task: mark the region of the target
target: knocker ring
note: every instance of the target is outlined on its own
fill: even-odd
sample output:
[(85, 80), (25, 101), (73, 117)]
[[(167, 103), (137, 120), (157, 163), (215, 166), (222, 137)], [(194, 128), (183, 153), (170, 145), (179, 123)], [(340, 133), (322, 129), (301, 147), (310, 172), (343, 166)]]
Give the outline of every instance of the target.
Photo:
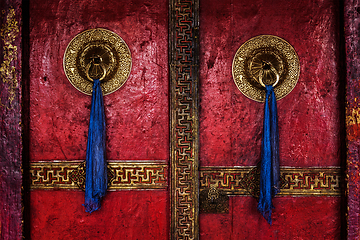
[(264, 69), (267, 70), (269, 69), (270, 70), (276, 75), (276, 80), (274, 84), (271, 86), (275, 87), (278, 84), (280, 77), (277, 71), (271, 63), (271, 62), (265, 60), (264, 62), (263, 60), (263, 64), (262, 68), (259, 72), (259, 81), (262, 86), (265, 87), (265, 84), (263, 82), (263, 77), (265, 72)]
[[(92, 60), (87, 64), (86, 69), (86, 75), (88, 79), (88, 80), (93, 81), (93, 79), (89, 76), (89, 72), (92, 64), (96, 69), (98, 66), (102, 69), (103, 73), (102, 77), (98, 80), (101, 81), (105, 78), (107, 73), (106, 69), (103, 64), (102, 62), (102, 58), (99, 56), (97, 56), (90, 59)], [(96, 70), (95, 70), (97, 74), (97, 68)]]

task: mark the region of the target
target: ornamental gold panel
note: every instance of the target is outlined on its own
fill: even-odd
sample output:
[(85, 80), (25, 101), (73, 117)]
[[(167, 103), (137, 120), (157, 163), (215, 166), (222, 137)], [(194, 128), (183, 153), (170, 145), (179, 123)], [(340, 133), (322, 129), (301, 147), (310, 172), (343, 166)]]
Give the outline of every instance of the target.
[[(315, 195), (332, 196), (339, 196), (342, 194), (341, 189), (343, 182), (340, 167), (317, 168), (304, 168), (280, 167), (281, 183), (281, 192), (277, 195), (282, 196), (290, 195), (293, 196), (311, 196)], [(114, 161), (108, 163), (109, 190), (134, 189), (166, 189), (168, 186), (168, 166), (166, 162), (160, 161)], [(258, 196), (256, 187), (259, 183), (259, 169), (256, 165), (246, 167), (201, 167), (199, 171), (199, 182), (200, 192), (206, 190), (206, 191), (213, 190), (226, 195), (246, 195)], [(30, 164), (31, 185), (31, 189), (84, 189), (85, 171), (86, 171), (84, 162), (80, 161), (62, 161), (58, 162), (34, 162)]]
[[(108, 190), (137, 189), (166, 189), (167, 187), (168, 166), (165, 162), (155, 161), (115, 161), (113, 162), (108, 162), (108, 177), (109, 183)], [(31, 185), (31, 189), (85, 189), (85, 175), (86, 171), (84, 162), (78, 161), (63, 161), (59, 162), (34, 162), (30, 164)]]
[[(281, 167), (280, 170), (281, 186), (281, 190), (278, 196), (322, 196), (341, 196), (342, 175), (339, 167), (315, 168), (303, 168)], [(260, 170), (257, 166), (253, 167), (202, 167), (200, 170), (200, 192), (211, 187), (215, 187), (228, 195), (251, 195), (258, 198), (258, 188), (260, 180)]]

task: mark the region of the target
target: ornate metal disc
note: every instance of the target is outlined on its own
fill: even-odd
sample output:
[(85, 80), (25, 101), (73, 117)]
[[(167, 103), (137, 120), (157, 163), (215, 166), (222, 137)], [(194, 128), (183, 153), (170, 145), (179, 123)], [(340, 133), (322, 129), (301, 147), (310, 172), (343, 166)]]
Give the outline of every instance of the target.
[(274, 89), (277, 101), (290, 93), (295, 86), (299, 78), (300, 66), (298, 57), (293, 47), (283, 39), (276, 36), (268, 35), (260, 35), (249, 40), (239, 47), (233, 60), (232, 71), (234, 81), (238, 88), (244, 95), (253, 100), (260, 102), (265, 102), (265, 90), (260, 81), (262, 80), (264, 84), (275, 84)]
[(98, 28), (96, 29), (91, 29), (83, 32), (74, 37), (68, 45), (64, 55), (63, 64), (65, 73), (68, 79), (73, 86), (80, 91), (88, 95), (92, 95), (92, 79), (96, 78), (101, 80), (101, 86), (104, 96), (117, 90), (125, 83), (129, 76), (132, 63), (130, 51), (123, 39), (113, 32), (105, 29)]

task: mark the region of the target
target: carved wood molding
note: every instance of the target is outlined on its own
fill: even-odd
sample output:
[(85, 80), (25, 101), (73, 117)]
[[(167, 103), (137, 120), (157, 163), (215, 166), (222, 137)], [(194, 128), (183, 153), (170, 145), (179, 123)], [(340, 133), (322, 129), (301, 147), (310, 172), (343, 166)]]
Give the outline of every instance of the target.
[(199, 239), (198, 217), (199, 213), (198, 180), (198, 61), (199, 53), (198, 44), (198, 34), (199, 0), (171, 0), (170, 3), (169, 44), (170, 78), (170, 99), (171, 117), (170, 121), (171, 131), (170, 135), (171, 141), (171, 188), (170, 192), (171, 206), (171, 239)]

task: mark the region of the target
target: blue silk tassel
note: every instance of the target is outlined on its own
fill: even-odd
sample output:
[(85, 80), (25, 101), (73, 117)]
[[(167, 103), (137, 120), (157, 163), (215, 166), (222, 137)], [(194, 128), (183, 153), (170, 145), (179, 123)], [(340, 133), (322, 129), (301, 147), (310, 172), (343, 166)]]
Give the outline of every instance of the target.
[(258, 209), (270, 225), (272, 222), (271, 217), (272, 209), (274, 208), (272, 203), (272, 199), (276, 194), (280, 192), (279, 157), (279, 139), (278, 126), (277, 105), (273, 87), (270, 85), (266, 85), (266, 95), (264, 111), (264, 123), (262, 144), (261, 159), (260, 186), (260, 193), (258, 205)]
[(103, 97), (100, 82), (97, 78), (94, 82), (92, 96), (91, 108), (86, 155), (86, 169), (85, 192), (85, 211), (90, 213), (100, 208), (101, 204), (100, 205), (101, 198), (105, 196), (107, 188), (107, 167), (105, 150), (106, 152), (105, 143), (106, 138), (105, 131), (105, 119)]

